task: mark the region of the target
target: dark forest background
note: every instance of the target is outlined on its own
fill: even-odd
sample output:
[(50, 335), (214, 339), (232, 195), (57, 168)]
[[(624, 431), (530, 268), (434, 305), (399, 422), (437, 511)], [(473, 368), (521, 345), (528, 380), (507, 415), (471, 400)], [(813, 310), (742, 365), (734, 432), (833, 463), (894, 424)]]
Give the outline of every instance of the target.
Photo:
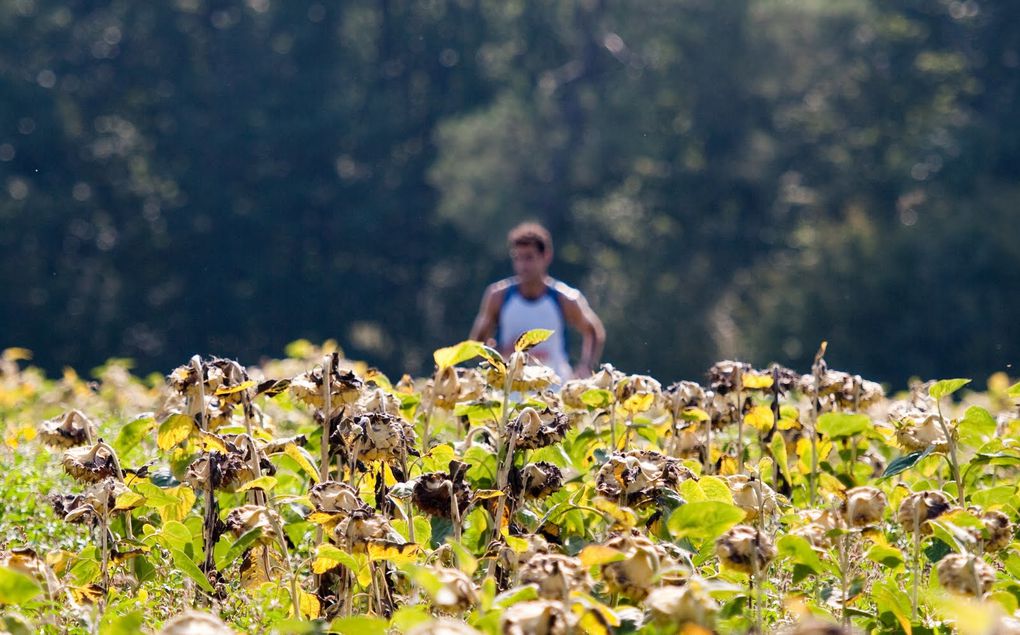
[(137, 1), (6, 0), (0, 8), (0, 346), (27, 346), (46, 369), (89, 368), (112, 356), (134, 358), (138, 369), (166, 371), (198, 351), (254, 362), (297, 338), (336, 338), (348, 353), (392, 373), (428, 371), (432, 349), (465, 338), (485, 284), (509, 273), (504, 231), (524, 218), (548, 224), (557, 242), (553, 274), (584, 290), (610, 334), (604, 357), (628, 372), (649, 371), (661, 379), (696, 378), (717, 358), (736, 356), (760, 365), (775, 359), (804, 371), (820, 340), (828, 339), (830, 365), (902, 386), (908, 377), (983, 376), (1013, 367), (1020, 351), (1020, 4), (1014, 0), (360, 0)]

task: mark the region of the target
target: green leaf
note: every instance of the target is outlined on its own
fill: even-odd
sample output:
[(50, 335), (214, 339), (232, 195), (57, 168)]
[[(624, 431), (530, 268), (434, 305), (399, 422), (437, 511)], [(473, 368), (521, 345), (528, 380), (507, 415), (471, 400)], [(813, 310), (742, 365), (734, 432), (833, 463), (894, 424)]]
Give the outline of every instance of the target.
[(580, 398), (583, 403), (590, 408), (597, 409), (603, 409), (609, 407), (612, 403), (614, 398), (612, 393), (604, 389), (594, 388), (583, 392)]
[(313, 573), (319, 574), (323, 573), (336, 567), (342, 565), (355, 572), (361, 567), (354, 556), (332, 545), (326, 544), (318, 545), (315, 558), (312, 564)]
[(888, 544), (875, 544), (866, 552), (866, 557), (876, 563), (888, 568), (894, 569), (902, 565), (905, 561), (902, 552), (898, 549)]
[(117, 453), (122, 459), (148, 435), (156, 424), (156, 422), (151, 413), (145, 413), (137, 417), (123, 426), (120, 430), (117, 437), (114, 442), (113, 446)]
[(447, 367), (453, 366), (476, 357), (482, 357), (497, 367), (505, 369), (505, 363), (501, 355), (493, 349), (473, 340), (466, 340), (452, 346), (439, 349), (434, 352), (434, 360), (437, 366), (441, 370)]
[(217, 564), (217, 568), (221, 570), (228, 566), (245, 552), (257, 539), (263, 535), (263, 531), (261, 527), (256, 527), (246, 532), (235, 540), (221, 560)]
[(938, 381), (929, 388), (929, 392), (930, 396), (936, 399), (940, 399), (955, 392), (973, 380), (958, 378), (954, 379), (942, 380)]
[(687, 538), (706, 541), (713, 540), (745, 518), (745, 512), (734, 505), (719, 501), (707, 501), (692, 502), (680, 507), (671, 514), (667, 522), (667, 527), (674, 538)]
[(793, 564), (805, 566), (815, 573), (821, 573), (823, 570), (823, 565), (816, 552), (806, 538), (796, 535), (788, 534), (781, 537), (777, 542), (778, 556), (789, 559)]
[(515, 342), (514, 349), (518, 352), (525, 351), (547, 340), (555, 331), (548, 329), (533, 329), (521, 334)]
[(311, 479), (314, 483), (318, 483), (319, 479), (319, 474), (314, 465), (311, 456), (308, 451), (294, 443), (287, 443), (284, 447), (284, 454), (294, 460)]
[(184, 552), (178, 549), (170, 549), (176, 567), (181, 570), (184, 574), (190, 578), (204, 590), (210, 593), (214, 593), (214, 589), (199, 567), (195, 563), (192, 559), (187, 556)]
[(0, 604), (20, 605), (31, 600), (43, 591), (34, 579), (16, 570), (6, 567), (0, 567)]
[(838, 413), (833, 412), (820, 415), (818, 419), (817, 431), (832, 439), (846, 438), (867, 432), (873, 429), (870, 419), (867, 415), (860, 414)]
[(392, 616), (390, 622), (390, 626), (397, 632), (404, 633), (419, 625), (432, 621), (432, 617), (428, 611), (421, 605), (415, 605), (413, 606), (404, 606), (395, 611)]
[(981, 489), (969, 494), (969, 498), (971, 502), (983, 508), (1003, 505), (1011, 503), (1016, 492), (1016, 487), (1012, 485), (1001, 485), (993, 487)]
[(775, 434), (770, 442), (769, 446), (775, 461), (779, 468), (781, 473), (788, 483), (792, 485), (793, 481), (790, 471), (788, 458), (785, 440), (781, 434)]
[(934, 446), (930, 446), (924, 450), (915, 451), (898, 457), (889, 463), (881, 478), (887, 478), (900, 473), (910, 468), (923, 458), (932, 453)]
[(188, 438), (194, 429), (194, 421), (190, 416), (178, 413), (170, 416), (161, 424), (157, 433), (157, 443), (160, 450), (166, 451)]
[(1010, 386), (1007, 390), (1007, 396), (1014, 398), (1020, 398), (1020, 381)]
[(142, 612), (139, 609), (122, 615), (117, 615), (112, 611), (107, 611), (104, 615), (99, 627), (99, 635), (133, 635), (142, 632), (142, 627), (144, 620)]
[(899, 587), (895, 580), (888, 579), (877, 583), (872, 588), (872, 597), (875, 603), (878, 614), (891, 613), (900, 625), (907, 635), (912, 635), (911, 614), (911, 609), (909, 595), (903, 589)]
[(966, 411), (964, 417), (959, 423), (957, 427), (960, 443), (968, 447), (978, 448), (985, 444), (990, 438), (994, 437), (997, 426), (995, 418), (984, 408), (977, 406), (971, 406)]
[(191, 532), (184, 524), (173, 520), (165, 522), (159, 533), (159, 540), (169, 549), (182, 551), (194, 540)]
[(387, 621), (381, 618), (362, 615), (347, 617), (337, 618), (330, 624), (329, 631), (338, 633), (341, 635), (385, 635), (388, 631), (389, 625)]

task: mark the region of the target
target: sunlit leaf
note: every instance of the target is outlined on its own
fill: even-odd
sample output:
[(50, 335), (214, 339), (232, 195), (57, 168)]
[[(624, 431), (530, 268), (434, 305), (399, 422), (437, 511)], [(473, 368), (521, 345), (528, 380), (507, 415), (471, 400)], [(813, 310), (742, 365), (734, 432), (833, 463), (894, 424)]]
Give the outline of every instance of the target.
[(610, 406), (614, 400), (613, 393), (607, 390), (598, 388), (592, 388), (582, 393), (580, 399), (587, 407), (595, 409), (604, 409)]
[(330, 623), (329, 632), (334, 632), (340, 635), (386, 635), (389, 628), (389, 623), (385, 619), (363, 615), (356, 616), (337, 618)]
[(829, 412), (819, 416), (816, 428), (818, 432), (832, 439), (846, 438), (865, 433), (873, 429), (870, 419), (867, 415), (835, 412)]
[(631, 413), (638, 413), (647, 411), (654, 403), (655, 397), (654, 393), (649, 392), (647, 393), (636, 393), (624, 401), (622, 405), (625, 410)]
[(936, 399), (940, 399), (955, 392), (972, 381), (971, 379), (967, 379), (957, 378), (937, 381), (929, 389), (930, 396)]
[(265, 475), (250, 481), (237, 488), (237, 492), (244, 492), (249, 490), (258, 488), (267, 492), (272, 490), (277, 485), (277, 480), (274, 476)]
[(308, 452), (294, 443), (289, 443), (285, 445), (283, 450), (284, 454), (294, 460), (301, 468), (315, 483), (319, 483), (319, 472), (314, 466), (313, 462)]
[(178, 413), (170, 416), (164, 422), (160, 424), (157, 434), (157, 445), (162, 450), (168, 450), (174, 446), (188, 438), (194, 429), (194, 421), (190, 416)]
[(589, 567), (599, 565), (625, 560), (627, 554), (614, 548), (596, 544), (592, 544), (582, 549), (578, 556), (581, 562), (585, 567)]
[(771, 375), (766, 374), (746, 373), (741, 376), (741, 384), (744, 389), (765, 389), (770, 388), (773, 384), (773, 379)]
[(369, 560), (374, 561), (385, 561), (397, 564), (412, 563), (416, 561), (417, 556), (421, 550), (418, 544), (410, 543), (401, 544), (391, 543), (373, 542), (368, 545)]
[(762, 432), (768, 431), (772, 428), (774, 420), (773, 414), (770, 408), (762, 405), (751, 407), (751, 410), (744, 415), (744, 422), (749, 425)]
[(116, 497), (114, 510), (130, 510), (140, 505), (145, 500), (143, 496), (135, 492), (126, 492)]
[(745, 512), (734, 505), (719, 501), (701, 501), (689, 503), (678, 508), (670, 516), (667, 522), (667, 527), (674, 538), (686, 538), (702, 541), (713, 540), (745, 518)]
[(354, 556), (330, 544), (322, 544), (317, 547), (315, 557), (312, 564), (313, 573), (321, 574), (338, 566), (342, 565), (352, 570), (357, 570), (360, 566)]
[(779, 557), (787, 559), (794, 564), (805, 566), (816, 574), (823, 572), (823, 565), (818, 555), (806, 538), (791, 534), (785, 534), (778, 539), (776, 545)]
[(257, 382), (250, 380), (231, 386), (221, 386), (217, 388), (213, 394), (216, 396), (221, 396), (233, 394), (241, 392), (255, 386)]
[(555, 332), (552, 330), (539, 328), (530, 330), (520, 335), (515, 342), (514, 346), (515, 352), (520, 352), (525, 351), (547, 340)]
[(312, 619), (319, 616), (321, 609), (320, 603), (317, 597), (313, 594), (299, 588), (298, 593), (301, 617), (308, 619)]
[(900, 473), (910, 468), (923, 458), (934, 452), (934, 446), (930, 446), (924, 450), (920, 450), (908, 453), (897, 458), (890, 462), (883, 474), (881, 478), (887, 478)]
[(995, 435), (997, 424), (995, 418), (985, 409), (979, 406), (971, 406), (966, 411), (964, 417), (957, 426), (960, 443), (966, 447), (979, 448)]
[(1007, 396), (1014, 398), (1020, 398), (1020, 382), (1017, 382), (1009, 387), (1007, 390)]

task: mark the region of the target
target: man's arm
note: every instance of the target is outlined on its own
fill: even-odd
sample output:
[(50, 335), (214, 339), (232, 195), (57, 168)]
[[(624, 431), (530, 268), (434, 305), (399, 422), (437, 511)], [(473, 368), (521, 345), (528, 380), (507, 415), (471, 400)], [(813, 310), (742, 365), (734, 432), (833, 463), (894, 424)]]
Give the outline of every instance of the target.
[(479, 312), (474, 321), (470, 334), (469, 339), (488, 343), (487, 341), (494, 333), (498, 320), (505, 285), (495, 283), (488, 286), (484, 292)]
[(603, 324), (580, 291), (568, 296), (564, 296), (563, 309), (565, 318), (568, 324), (579, 331), (582, 336), (582, 347), (580, 360), (574, 375), (580, 377), (590, 375), (601, 355), (606, 336)]

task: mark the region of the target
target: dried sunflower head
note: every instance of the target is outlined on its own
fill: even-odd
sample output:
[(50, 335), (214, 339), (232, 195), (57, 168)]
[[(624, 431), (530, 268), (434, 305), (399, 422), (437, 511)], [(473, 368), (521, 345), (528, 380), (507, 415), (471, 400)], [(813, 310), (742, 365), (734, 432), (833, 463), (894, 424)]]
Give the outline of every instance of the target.
[[(133, 493), (122, 481), (113, 477), (108, 477), (103, 480), (92, 484), (86, 488), (83, 494), (83, 502), (99, 515), (110, 514), (116, 511), (127, 511), (126, 507), (116, 510), (117, 500), (121, 495)], [(67, 514), (73, 518), (78, 510), (73, 510)]]
[(317, 512), (333, 514), (338, 513), (349, 514), (355, 511), (369, 508), (360, 498), (356, 490), (348, 484), (334, 481), (324, 481), (313, 486), (310, 491), (309, 498)]
[(929, 534), (931, 530), (926, 521), (932, 520), (950, 509), (951, 505), (949, 500), (943, 492), (935, 490), (927, 490), (913, 493), (904, 498), (898, 509), (896, 519), (903, 527), (906, 532), (913, 533), (916, 524), (920, 526), (921, 534)]
[(74, 478), (83, 483), (93, 483), (108, 477), (114, 477), (118, 476), (116, 459), (110, 448), (103, 443), (99, 442), (90, 447), (84, 446), (71, 448), (65, 451), (62, 458), (62, 464), (65, 471)]
[(688, 407), (703, 408), (705, 404), (706, 396), (704, 389), (697, 382), (687, 381), (680, 381), (669, 386), (665, 393), (669, 407), (674, 412), (678, 412)]
[(759, 478), (745, 475), (730, 475), (725, 477), (734, 499), (734, 504), (741, 508), (746, 514), (746, 520), (756, 520), (762, 511), (766, 517), (770, 517), (778, 511), (778, 504), (777, 493)]
[(533, 463), (527, 463), (520, 471), (521, 487), (525, 496), (529, 498), (542, 498), (562, 488), (563, 476), (560, 468), (548, 462), (540, 461)]
[(702, 583), (692, 579), (682, 586), (666, 586), (653, 589), (643, 603), (652, 618), (659, 623), (677, 625), (691, 624), (710, 629), (719, 610), (719, 605), (709, 594)]
[(759, 573), (763, 572), (768, 565), (776, 556), (778, 552), (771, 539), (754, 528), (746, 525), (737, 525), (723, 534), (717, 539), (715, 550), (716, 554), (724, 565), (731, 569), (749, 574), (753, 574), (756, 568)]
[(358, 402), (364, 383), (351, 371), (338, 369), (338, 357), (334, 355), (326, 373), (321, 365), (314, 368), (293, 378), (289, 387), (292, 394), (300, 401), (310, 406), (322, 410), (325, 406), (324, 394), (325, 376), (329, 378), (330, 409), (329, 418), (335, 416), (344, 405)]
[(857, 631), (851, 628), (842, 626), (842, 625), (812, 617), (807, 617), (800, 620), (790, 628), (782, 631), (783, 635), (856, 635)]
[(356, 451), (358, 461), (369, 462), (378, 460), (385, 461), (399, 461), (410, 455), (417, 455), (415, 448), (415, 432), (413, 427), (402, 418), (380, 413), (366, 413), (361, 415), (343, 419), (331, 436), (331, 443), (345, 455), (349, 452)]
[(545, 600), (534, 600), (515, 603), (504, 611), (500, 619), (500, 631), (502, 635), (567, 635), (572, 629), (575, 619), (573, 614), (561, 601)]
[(623, 500), (625, 504), (636, 505), (653, 500), (662, 488), (674, 488), (684, 480), (694, 478), (694, 474), (677, 459), (651, 451), (634, 450), (623, 454), (617, 453), (609, 456), (596, 475), (596, 490), (600, 495), (616, 500)]
[(186, 483), (196, 491), (203, 491), (209, 486), (210, 480), (214, 489), (229, 492), (234, 492), (243, 485), (256, 477), (254, 469), (242, 450), (230, 451), (225, 454), (215, 451), (201, 453), (188, 467), (184, 479)]
[(662, 555), (651, 540), (637, 532), (633, 531), (611, 537), (603, 545), (621, 552), (627, 557), (622, 560), (601, 565), (601, 574), (611, 592), (618, 592), (636, 601), (641, 601), (646, 597), (662, 564)]
[(574, 379), (566, 382), (561, 389), (560, 394), (563, 404), (567, 407), (574, 409), (583, 410), (587, 409), (587, 405), (583, 402), (582, 397), (586, 392), (595, 388), (590, 379)]
[(990, 589), (996, 578), (995, 569), (978, 557), (959, 554), (949, 554), (942, 558), (937, 565), (937, 573), (939, 582), (942, 587), (957, 594), (972, 596), (981, 596)]
[(481, 398), (486, 388), (485, 377), (476, 369), (470, 368), (446, 367), (439, 372), (435, 378), (428, 384), (430, 388), (429, 392), (436, 406), (452, 410), (458, 403)]
[(96, 433), (96, 426), (79, 410), (71, 410), (61, 415), (43, 422), (39, 428), (39, 435), (42, 441), (53, 447), (69, 448), (87, 443), (90, 438), (94, 438)]
[(886, 495), (877, 488), (869, 486), (861, 486), (847, 490), (845, 499), (841, 502), (839, 512), (848, 526), (852, 528), (860, 528), (874, 525), (881, 521), (885, 509), (888, 503)]
[(889, 421), (895, 427), (897, 440), (902, 447), (909, 451), (923, 450), (933, 446), (936, 451), (946, 451), (948, 447), (948, 442), (940, 424), (937, 413), (922, 411), (899, 402), (891, 407), (889, 413)]
[(713, 392), (719, 395), (725, 395), (742, 389), (742, 384), (740, 378), (743, 374), (751, 371), (752, 367), (747, 363), (729, 360), (725, 360), (716, 363), (709, 369), (708, 374), (710, 387)]
[(1005, 513), (995, 510), (980, 511), (979, 517), (983, 525), (983, 531), (976, 537), (983, 541), (984, 552), (993, 552), (1000, 551), (1009, 546), (1013, 539), (1014, 527), (1009, 517)]
[(442, 472), (431, 473), (421, 475), (417, 480), (412, 491), (412, 500), (421, 510), (430, 515), (445, 518), (452, 518), (452, 505), (455, 497), (458, 513), (463, 515), (471, 501), (472, 493), (464, 478), (468, 465), (454, 460), (450, 462), (450, 473)]
[(842, 526), (842, 519), (828, 509), (814, 509), (802, 511), (799, 515), (803, 524), (791, 530), (790, 533), (803, 537), (809, 541), (814, 548), (823, 549), (831, 547), (832, 541), (828, 534), (832, 530)]
[(460, 613), (470, 610), (478, 603), (479, 597), (475, 586), (470, 577), (459, 570), (446, 567), (434, 567), (430, 570), (438, 579), (442, 585), (432, 598), (432, 605), (443, 612), (452, 613)]
[(539, 596), (548, 599), (561, 599), (569, 597), (571, 591), (589, 592), (592, 584), (590, 577), (586, 569), (578, 558), (559, 554), (543, 554), (524, 561), (520, 571), (520, 579), (522, 584), (533, 584), (537, 586)]
[[(631, 375), (617, 382), (616, 387), (616, 398), (618, 403), (625, 404), (632, 398), (647, 398), (652, 405), (661, 395), (661, 384), (652, 377), (644, 375)], [(648, 408), (641, 408), (644, 410)]]
[(58, 493), (49, 495), (48, 499), (54, 511), (54, 514), (67, 522), (78, 523), (87, 523), (97, 518), (94, 514), (77, 514), (73, 516), (71, 522), (66, 520), (68, 514), (85, 506), (85, 497), (81, 494), (62, 494)]
[(364, 391), (355, 408), (364, 412), (381, 413), (397, 417), (400, 415), (400, 401), (393, 395), (379, 388)]
[(531, 407), (526, 407), (520, 413), (507, 427), (507, 432), (513, 440), (514, 446), (517, 450), (541, 448), (561, 441), (569, 427), (569, 419), (563, 414), (547, 409), (541, 412)]
[(609, 391), (610, 393), (614, 393), (616, 384), (626, 377), (626, 375), (618, 371), (610, 364), (603, 364), (597, 372), (596, 372), (587, 380), (591, 382), (592, 387)]
[(257, 542), (263, 544), (270, 544), (275, 538), (274, 520), (277, 526), (282, 526), (282, 520), (276, 511), (260, 505), (247, 504), (231, 510), (225, 518), (225, 524), (228, 530), (237, 538), (253, 530), (258, 530)]
[[(539, 362), (532, 356), (526, 352), (516, 352), (511, 355), (507, 365), (507, 371), (512, 375), (511, 390), (520, 392), (533, 391), (540, 391), (552, 385), (561, 383), (561, 378), (549, 367)], [(487, 373), (486, 378), (489, 384), (497, 387), (502, 388), (505, 382), (505, 377), (501, 369), (496, 368), (490, 364)]]
[(214, 615), (197, 611), (187, 611), (169, 620), (158, 635), (235, 635), (235, 631), (228, 627), (224, 622)]
[(355, 511), (342, 520), (334, 529), (332, 538), (339, 547), (353, 553), (365, 553), (370, 543), (401, 543), (403, 538), (393, 529), (386, 517), (375, 513), (371, 509)]

